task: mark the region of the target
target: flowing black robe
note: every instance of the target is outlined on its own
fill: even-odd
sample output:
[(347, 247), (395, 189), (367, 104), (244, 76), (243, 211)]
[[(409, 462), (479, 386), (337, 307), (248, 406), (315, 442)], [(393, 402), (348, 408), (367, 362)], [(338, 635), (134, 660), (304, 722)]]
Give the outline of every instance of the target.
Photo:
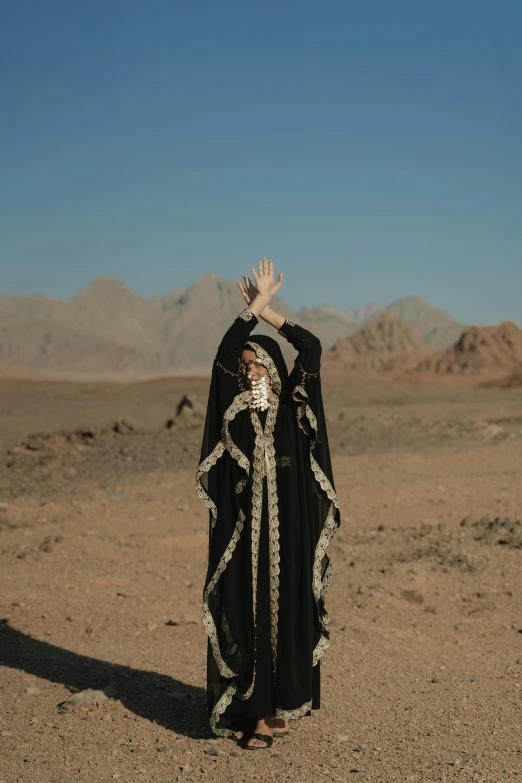
[[(331, 580), (332, 566), (326, 550), (340, 523), (339, 506), (333, 480), (321, 391), (320, 370), (321, 344), (308, 330), (287, 319), (279, 331), (299, 352), (290, 376), (277, 341), (263, 335), (249, 335), (259, 320), (247, 309), (243, 310), (222, 339), (213, 368), (201, 455), (196, 478), (197, 492), (209, 509), (209, 541), (208, 568), (203, 595), (203, 618), (208, 635), (207, 690), (210, 724), (215, 735), (228, 736), (235, 730), (250, 731), (259, 717), (270, 715), (292, 721), (320, 707), (320, 662), (329, 643), (328, 616), (323, 602)], [(254, 350), (268, 370), (274, 392), (267, 412), (251, 409), (252, 394), (238, 365), (244, 348)]]

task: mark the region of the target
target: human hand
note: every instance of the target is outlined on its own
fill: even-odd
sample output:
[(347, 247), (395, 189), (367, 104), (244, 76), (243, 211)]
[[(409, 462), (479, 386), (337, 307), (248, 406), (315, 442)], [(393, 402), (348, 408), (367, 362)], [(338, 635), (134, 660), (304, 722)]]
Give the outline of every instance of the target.
[(247, 305), (249, 305), (255, 298), (257, 294), (257, 289), (250, 279), (247, 275), (243, 275), (244, 285), (239, 281), (235, 281)]
[(263, 297), (271, 299), (278, 293), (283, 281), (283, 274), (280, 272), (276, 281), (274, 281), (274, 265), (272, 260), (268, 260), (266, 257), (258, 261), (258, 272), (252, 265), (251, 270), (254, 278), (255, 288), (258, 294)]

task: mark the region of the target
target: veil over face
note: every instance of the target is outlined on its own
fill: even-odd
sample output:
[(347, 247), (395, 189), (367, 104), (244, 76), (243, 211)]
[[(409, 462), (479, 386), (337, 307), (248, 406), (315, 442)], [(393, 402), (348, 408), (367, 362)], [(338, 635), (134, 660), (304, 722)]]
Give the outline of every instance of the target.
[[(321, 344), (311, 333), (287, 319), (280, 332), (299, 352), (290, 375), (278, 342), (269, 336), (249, 333), (258, 321), (249, 310), (243, 310), (223, 338), (214, 361), (200, 461), (196, 478), (198, 493), (209, 509), (209, 541), (208, 568), (203, 594), (203, 618), (208, 635), (207, 692), (211, 729), (220, 736), (248, 727), (256, 715), (271, 714), (287, 719), (300, 718), (320, 706), (320, 664), (329, 642), (328, 619), (324, 599), (333, 574), (327, 548), (340, 523), (339, 503), (334, 487), (322, 399), (320, 373)], [(253, 350), (267, 369), (273, 391), (267, 411), (257, 411), (252, 405), (253, 397), (239, 364), (244, 349)]]

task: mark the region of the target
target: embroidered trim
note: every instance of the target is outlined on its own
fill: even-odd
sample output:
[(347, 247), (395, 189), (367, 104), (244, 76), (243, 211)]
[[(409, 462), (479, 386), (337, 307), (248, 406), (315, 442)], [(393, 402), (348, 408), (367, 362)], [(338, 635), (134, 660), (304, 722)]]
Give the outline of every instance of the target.
[(292, 320), (288, 318), (286, 318), (284, 323), (292, 327), (295, 327), (296, 325), (296, 323)]
[(247, 408), (251, 400), (252, 396), (251, 391), (245, 391), (236, 396), (224, 415), (223, 418), (222, 435), (226, 448), (232, 456), (244, 470), (248, 473), (250, 469), (250, 463), (248, 459), (234, 443), (230, 435), (228, 425), (235, 417), (239, 412)]
[(310, 454), (311, 466), (316, 480), (327, 495), (328, 499), (331, 500), (335, 507), (339, 509), (339, 504), (337, 495), (330, 482), (316, 461), (312, 454)]
[[(211, 528), (215, 526), (217, 519), (217, 508), (202, 485), (201, 478), (218, 460), (227, 449), (238, 463), (248, 474), (250, 470), (250, 462), (234, 443), (228, 429), (230, 423), (240, 411), (248, 407), (251, 397), (250, 392), (244, 392), (235, 397), (232, 403), (226, 411), (223, 418), (222, 437), (210, 455), (199, 464), (196, 475), (196, 487), (198, 495), (204, 501), (211, 512), (212, 517)], [(243, 530), (246, 517), (242, 509), (239, 509), (239, 516), (230, 540), (216, 568), (203, 593), (203, 620), (212, 648), (215, 660), (221, 675), (227, 678), (237, 676), (225, 662), (222, 656), (216, 627), (208, 605), (209, 596), (215, 588), (232, 555)], [(246, 485), (248, 478), (236, 484), (236, 492), (242, 490)]]
[(277, 719), (281, 719), (289, 721), (298, 719), (307, 714), (312, 708), (312, 699), (296, 709), (292, 710), (285, 710), (276, 708), (276, 712), (275, 716)]
[(248, 308), (244, 308), (239, 314), (238, 317), (243, 319), (244, 321), (249, 322), (253, 318), (255, 317), (253, 313)]
[(289, 456), (276, 456), (275, 459), (277, 468), (278, 467), (290, 467), (293, 463), (292, 458)]
[(272, 384), (274, 391), (279, 395), (281, 392), (281, 380), (274, 362), (268, 353), (260, 345), (253, 341), (247, 341), (246, 344), (252, 347), (257, 355), (263, 362), (267, 368)]
[(322, 635), (319, 641), (314, 650), (313, 655), (313, 666), (318, 665), (322, 659), (323, 656), (326, 649), (330, 646), (330, 642), (327, 636)]
[(279, 579), (280, 567), (278, 502), (276, 478), (276, 465), (273, 432), (278, 412), (279, 398), (273, 394), (271, 404), (266, 420), (264, 432), (257, 413), (251, 409), (251, 415), (256, 435), (256, 447), (259, 443), (258, 453), (254, 457), (254, 473), (258, 471), (267, 478), (268, 501), (270, 584), (271, 629), (271, 641), (273, 660), (273, 668), (275, 672), (277, 665), (277, 646), (279, 599)]
[(210, 725), (211, 729), (217, 736), (228, 737), (234, 734), (233, 730), (224, 728), (218, 728), (217, 725), (221, 716), (230, 704), (237, 689), (235, 683), (232, 683), (225, 691), (214, 707), (210, 719)]
[(333, 565), (328, 557), (324, 573), (321, 578), (322, 562), (326, 555), (326, 551), (339, 526), (339, 520), (336, 512), (339, 508), (338, 497), (330, 481), (313, 456), (312, 451), (317, 441), (318, 431), (317, 419), (308, 403), (308, 395), (302, 384), (294, 388), (292, 394), (293, 398), (298, 404), (296, 414), (298, 425), (308, 436), (310, 432), (305, 424), (305, 417), (314, 431), (314, 437), (310, 441), (309, 447), (310, 453), (310, 465), (316, 481), (330, 501), (330, 507), (315, 549), (312, 576), (312, 588), (318, 611), (322, 632), (318, 642), (313, 652), (313, 666), (317, 665), (321, 661), (325, 651), (329, 647), (328, 616), (323, 600), (332, 581)]
[(210, 470), (211, 467), (216, 464), (219, 458), (221, 457), (225, 450), (225, 446), (222, 440), (220, 440), (210, 455), (198, 465), (196, 476), (196, 490), (199, 497), (205, 502), (211, 513), (211, 529), (215, 526), (217, 515), (217, 508), (203, 486), (201, 480), (202, 475)]
[(236, 677), (237, 673), (233, 672), (223, 659), (221, 653), (216, 627), (208, 606), (208, 602), (210, 594), (213, 590), (231, 558), (244, 526), (245, 516), (244, 512), (240, 509), (239, 516), (231, 538), (219, 562), (213, 577), (209, 582), (204, 592), (203, 599), (203, 620), (213, 650), (214, 658), (219, 669), (221, 676), (228, 678)]

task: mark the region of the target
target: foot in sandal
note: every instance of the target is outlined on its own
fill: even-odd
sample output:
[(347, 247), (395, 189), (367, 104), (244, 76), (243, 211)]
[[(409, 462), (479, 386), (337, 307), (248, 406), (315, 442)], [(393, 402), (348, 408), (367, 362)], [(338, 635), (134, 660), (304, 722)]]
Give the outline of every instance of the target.
[(267, 722), (270, 728), (272, 728), (274, 737), (287, 735), (289, 732), (289, 725), (288, 721), (281, 719), (276, 718), (272, 716)]
[(270, 716), (267, 716), (258, 720), (254, 731), (244, 746), (250, 749), (254, 748), (256, 749), (267, 748), (271, 746), (273, 738), (273, 729), (269, 726)]

